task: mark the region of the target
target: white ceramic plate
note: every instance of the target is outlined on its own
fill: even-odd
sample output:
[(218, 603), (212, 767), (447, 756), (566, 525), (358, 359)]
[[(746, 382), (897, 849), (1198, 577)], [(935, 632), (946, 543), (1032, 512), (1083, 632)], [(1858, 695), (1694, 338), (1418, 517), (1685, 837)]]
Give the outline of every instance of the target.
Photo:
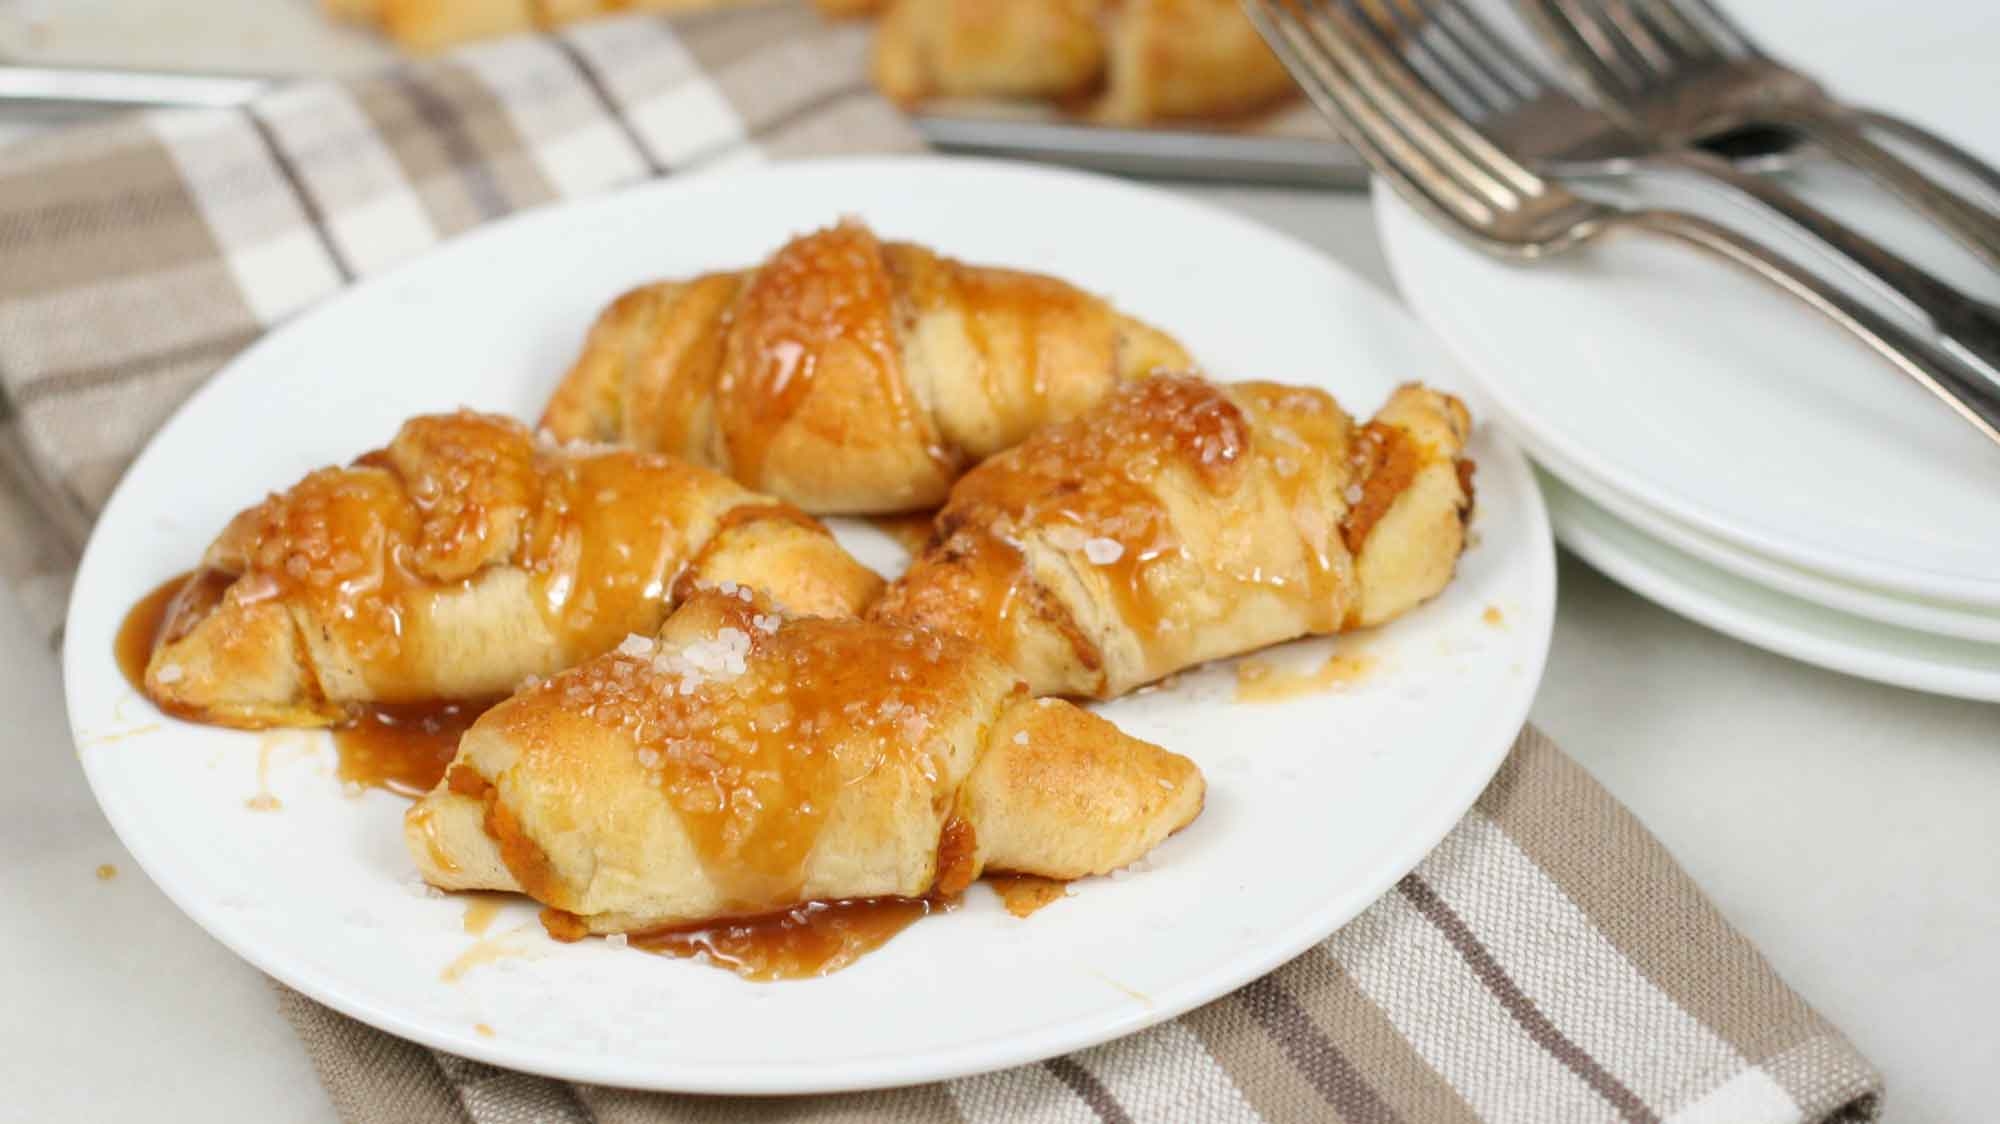
[(2000, 644), (2000, 611), (1899, 596), (1787, 565), (1716, 538), (1635, 501), (1535, 443), (1507, 419), (1495, 417), (1494, 421), (1516, 435), (1541, 469), (1617, 519), (1704, 563), (1782, 594), (1849, 615), (1911, 631), (1991, 645)]
[[(1678, 245), (1639, 236), (1616, 238), (1563, 260), (1524, 266), (1482, 256), (1385, 197), (1377, 210), (1390, 261), (1412, 306), (1533, 441), (1617, 492), (1716, 538), (1794, 566), (1900, 595), (2000, 607), (2000, 452), (1921, 390), (1812, 314), (1764, 285)], [(1824, 4), (1745, 4), (1757, 28), (1835, 85), (1888, 102), (1947, 128), (1969, 147), (2000, 159), (2000, 117), (1964, 114), (1965, 91), (1991, 87), (1991, 63), (1968, 45), (2000, 37), (2000, 7), (1831, 0)], [(1794, 187), (1990, 300), (2000, 299), (2000, 280), (1849, 174), (1815, 168), (1792, 178)], [(1781, 230), (1734, 208), (1654, 185), (1639, 198), (1695, 207), (1803, 255), (1812, 252)]]
[[(133, 856), (178, 905), (241, 956), (311, 997), (403, 1037), (501, 1066), (620, 1086), (733, 1093), (826, 1091), (932, 1080), (1035, 1060), (1129, 1033), (1231, 990), (1297, 954), (1364, 908), (1441, 838), (1492, 776), (1525, 716), (1543, 666), (1553, 613), (1553, 553), (1544, 510), (1525, 460), (1489, 428), (1479, 433), (1479, 539), (1446, 595), (1382, 632), (1340, 642), (1372, 653), (1377, 670), (1347, 691), (1265, 706), (1233, 704), (1228, 666), (1105, 708), (1129, 730), (1195, 757), (1212, 784), (1204, 816), (1161, 848), (1144, 874), (1091, 881), (1027, 921), (1007, 916), (982, 888), (959, 911), (923, 921), (853, 967), (824, 979), (757, 985), (703, 966), (586, 942), (562, 947), (542, 937), (526, 905), (513, 906), (493, 927), (496, 960), (447, 983), (440, 974), (475, 943), (461, 929), (462, 903), (423, 895), (399, 839), (400, 800), (382, 793), (345, 797), (331, 778), (332, 752), (323, 735), (234, 733), (164, 720), (123, 682), (110, 654), (120, 616), (146, 589), (189, 564), (233, 512), (309, 469), (383, 442), (406, 415), (466, 403), (532, 417), (603, 302), (638, 280), (752, 263), (792, 233), (857, 213), (889, 237), (919, 239), (961, 256), (1062, 274), (1175, 331), (1217, 376), (1318, 382), (1364, 413), (1405, 378), (1455, 382), (1451, 364), (1396, 306), (1310, 249), (1253, 224), (1156, 192), (1078, 174), (972, 161), (873, 160), (800, 165), (677, 181), (521, 217), (457, 241), (401, 271), (366, 283), (260, 343), (190, 401), (141, 456), (105, 510), (82, 566), (67, 630), (66, 681), (72, 726), (99, 803)], [(252, 812), (244, 801), (263, 790), (283, 807)], [(1326, 652), (1317, 641), (1282, 654), (1304, 662)]]
[(2000, 646), (1977, 644), (1893, 627), (1788, 596), (1709, 565), (1654, 538), (1621, 520), (1551, 475), (1538, 473), (1559, 541), (1606, 575), (1662, 606), (1750, 644), (1821, 667), (1901, 687), (1979, 700), (2000, 701)]

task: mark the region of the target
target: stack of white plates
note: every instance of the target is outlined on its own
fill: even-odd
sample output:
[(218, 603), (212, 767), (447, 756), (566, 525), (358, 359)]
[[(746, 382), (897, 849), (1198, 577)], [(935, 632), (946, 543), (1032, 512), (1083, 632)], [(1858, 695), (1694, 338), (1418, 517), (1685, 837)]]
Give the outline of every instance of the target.
[[(1682, 247), (1642, 237), (1617, 238), (1559, 261), (1528, 265), (1493, 260), (1459, 243), (1383, 190), (1377, 192), (1381, 234), (1402, 292), (1484, 391), (1483, 408), (1538, 460), (1559, 539), (1592, 565), (1646, 597), (1740, 639), (1828, 668), (1921, 690), (2000, 701), (2000, 450), (1882, 361), (1776, 291)], [(2000, 158), (2000, 119), (1966, 117), (1962, 97), (1987, 63), (1953, 47), (1983, 22), (1989, 44), (2000, 15), (1945, 5), (1898, 7), (1896, 19), (1866, 19), (1861, 0), (1811, 10), (1739, 1), (1754, 28), (1842, 88), (1940, 125), (1989, 159)], [(1807, 163), (1787, 181), (1809, 197), (1988, 301), (2000, 301), (2000, 279), (1849, 173)], [(1616, 186), (1627, 199), (1688, 206), (1746, 231), (1819, 268), (1832, 263), (1782, 227), (1668, 181)]]

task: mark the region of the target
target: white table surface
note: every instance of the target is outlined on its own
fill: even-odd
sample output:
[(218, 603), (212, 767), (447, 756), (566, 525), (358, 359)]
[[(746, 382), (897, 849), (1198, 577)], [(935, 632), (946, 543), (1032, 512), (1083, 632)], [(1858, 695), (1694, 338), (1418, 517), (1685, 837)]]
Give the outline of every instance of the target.
[[(1823, 672), (1746, 646), (1662, 611), (1564, 555), (1553, 655), (1532, 717), (1637, 813), (1794, 986), (1888, 1075), (1890, 1121), (1978, 1120), (2000, 1110), (2000, 707), (1933, 698)], [(19, 605), (0, 593), (0, 774), (0, 903), (0, 1085), (21, 1120), (145, 1119), (153, 1124), (222, 1120), (332, 1121), (335, 1114), (263, 978), (182, 917), (129, 861), (94, 806), (67, 733), (55, 655), (32, 643)], [(206, 6), (230, 41), (196, 35), (202, 55), (161, 46), (168, 32), (111, 15), (186, 10), (164, 0), (0, 0), (0, 56), (107, 62), (106, 42), (128, 45), (117, 61), (220, 65), (245, 56), (306, 67), (367, 62), (376, 50), (364, 40), (315, 32), (303, 0), (227, 0)], [(1306, 238), (1378, 284), (1389, 284), (1364, 198), (1314, 192), (1201, 188), (1187, 191)], [(107, 862), (121, 873), (105, 882), (93, 872)]]

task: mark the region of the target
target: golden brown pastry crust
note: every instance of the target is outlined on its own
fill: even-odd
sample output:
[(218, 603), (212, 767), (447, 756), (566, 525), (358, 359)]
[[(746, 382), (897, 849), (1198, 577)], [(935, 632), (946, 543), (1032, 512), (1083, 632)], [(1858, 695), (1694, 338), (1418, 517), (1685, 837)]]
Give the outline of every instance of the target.
[(1092, 116), (1121, 125), (1172, 119), (1215, 119), (1241, 115), (1291, 98), (1297, 88), (1234, 0), (893, 0), (877, 31), (873, 64), (875, 83), (886, 95), (906, 105), (937, 97), (1031, 98), (1079, 103), (1093, 98)]
[(1238, 0), (1123, 0), (1111, 28), (1104, 92), (1093, 112), (1102, 120), (1126, 125), (1166, 119), (1233, 117), (1293, 98), (1298, 87), (1244, 14)]
[(769, 913), (808, 901), (952, 892), (988, 866), (1069, 879), (1129, 864), (1199, 813), (1204, 785), (1192, 762), (1122, 734), (1107, 722), (1063, 703), (1031, 701), (1010, 670), (961, 640), (857, 620), (784, 618), (759, 598), (703, 590), (691, 598), (651, 641), (633, 636), (615, 651), (533, 687), (490, 711), (466, 734), (448, 778), (408, 813), (405, 838), (423, 877), (442, 888), (521, 890), (597, 932), (621, 932)]
[(1221, 386), (1190, 377), (1162, 376), (1123, 386), (1097, 408), (985, 462), (961, 480), (936, 520), (936, 538), (870, 610), (871, 618), (914, 624), (974, 640), (1012, 663), (1037, 694), (1110, 697), (1190, 666), (1302, 636), (1379, 624), (1432, 596), (1450, 581), (1471, 505), (1470, 464), (1461, 459), (1470, 421), (1457, 399), (1414, 385), (1399, 389), (1373, 422), (1358, 428), (1324, 392), (1263, 382)]
[(672, 607), (681, 578), (754, 583), (802, 613), (851, 614), (876, 594), (880, 580), (853, 560), (808, 516), (713, 473), (660, 455), (539, 443), (518, 421), (462, 411), (406, 422), (390, 446), (343, 468), (325, 468), (237, 516), (215, 541), (167, 622), (146, 669), (146, 693), (170, 712), (230, 726), (325, 725), (358, 703), (488, 699), (506, 694), (527, 675), (547, 675), (603, 651), (631, 631), (655, 628)]
[[(766, 2), (770, 0), (321, 0), (329, 12), (338, 18), (376, 22), (405, 50), (431, 52), (474, 40), (556, 27), (594, 17), (639, 11), (682, 12)], [(822, 0), (822, 7), (839, 6), (840, 0)]]
[(925, 0), (893, 0), (877, 29), (872, 64), (874, 80), (883, 94), (906, 105), (936, 96), (971, 96), (1059, 98), (1084, 94), (1100, 80), (1107, 50), (1099, 24), (1103, 0), (958, 0), (942, 3)]
[(583, 353), (550, 400), (542, 424), (559, 437), (611, 441), (673, 453), (817, 513), (884, 513), (936, 507), (964, 466), (1018, 442), (1040, 425), (1085, 411), (1121, 380), (1188, 365), (1188, 356), (1173, 340), (1061, 281), (1022, 272), (964, 265), (910, 244), (880, 242), (858, 222), (848, 222), (792, 240), (757, 270), (646, 285), (618, 298), (592, 327)]

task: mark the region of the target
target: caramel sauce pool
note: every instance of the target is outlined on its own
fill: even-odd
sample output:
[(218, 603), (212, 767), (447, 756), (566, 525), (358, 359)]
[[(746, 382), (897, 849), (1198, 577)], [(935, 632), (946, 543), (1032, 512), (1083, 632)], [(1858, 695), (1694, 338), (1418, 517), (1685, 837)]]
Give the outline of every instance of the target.
[(1345, 655), (1334, 653), (1316, 669), (1304, 672), (1295, 672), (1260, 659), (1244, 659), (1236, 665), (1235, 700), (1239, 702), (1277, 702), (1343, 688), (1362, 680), (1373, 667), (1374, 660), (1365, 654)]
[(339, 758), (338, 777), (343, 782), (384, 789), (413, 799), (435, 788), (453, 759), (461, 736), (492, 703), (488, 702), (431, 702), (415, 704), (370, 704), (346, 724), (331, 731)]
[(886, 897), (806, 904), (787, 911), (757, 917), (629, 935), (629, 946), (682, 959), (701, 957), (748, 980), (761, 982), (824, 976), (839, 970), (886, 942), (929, 913), (950, 907), (928, 899)]
[[(417, 798), (435, 786), (454, 757), (459, 739), (492, 701), (406, 704), (371, 704), (348, 723), (332, 731), (339, 758), (338, 775), (341, 780)], [(130, 608), (114, 640), (116, 660), (129, 683), (144, 695), (146, 669), (153, 651), (183, 598), (204, 596), (204, 584), (189, 584), (189, 574), (178, 575), (161, 584)]]
[(191, 573), (181, 573), (167, 580), (143, 597), (128, 611), (119, 628), (114, 645), (116, 660), (128, 683), (143, 694), (146, 669), (153, 651), (184, 587), (188, 586)]
[(1045, 907), (1068, 896), (1068, 882), (1029, 875), (992, 875), (987, 880), (1009, 913), (1018, 918), (1025, 918)]

